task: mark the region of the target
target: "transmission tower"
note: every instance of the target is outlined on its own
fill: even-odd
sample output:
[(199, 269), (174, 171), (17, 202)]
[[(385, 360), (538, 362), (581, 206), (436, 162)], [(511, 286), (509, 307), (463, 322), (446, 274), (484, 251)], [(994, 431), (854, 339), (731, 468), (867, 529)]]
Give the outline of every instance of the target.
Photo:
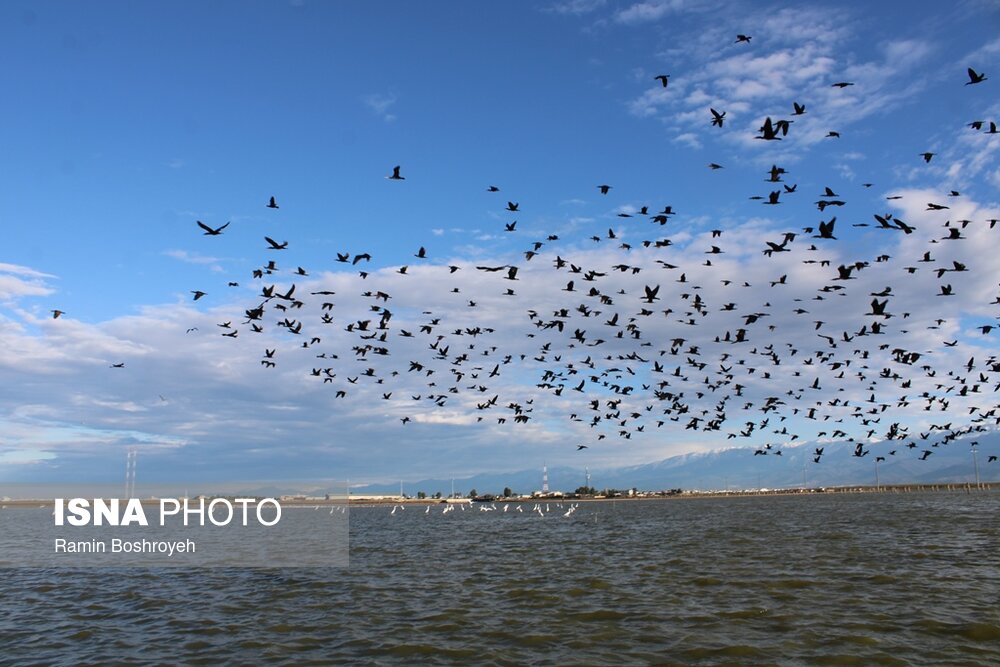
[(127, 450), (125, 485), (125, 498), (129, 499), (133, 497), (135, 492), (135, 479), (136, 469), (137, 449), (133, 447)]

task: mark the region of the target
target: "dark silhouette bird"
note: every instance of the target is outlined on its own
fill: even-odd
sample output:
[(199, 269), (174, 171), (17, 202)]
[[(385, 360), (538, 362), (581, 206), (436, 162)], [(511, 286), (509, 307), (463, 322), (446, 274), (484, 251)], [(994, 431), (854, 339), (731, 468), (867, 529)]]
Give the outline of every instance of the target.
[(607, 195), (612, 186), (608, 185), (598, 185), (597, 187), (603, 195)]
[(401, 166), (397, 165), (392, 169), (392, 174), (386, 177), (386, 179), (391, 180), (405, 180), (405, 177), (401, 176), (400, 173)]
[(269, 245), (269, 250), (280, 250), (288, 248), (288, 241), (286, 241), (279, 243), (270, 238), (265, 236), (265, 239)]
[(753, 37), (743, 34), (738, 34), (734, 43), (745, 43), (749, 44), (752, 38)]
[(710, 111), (713, 117), (711, 123), (714, 126), (723, 127), (724, 120), (726, 115), (726, 111), (718, 112), (714, 108), (710, 108)]
[(202, 291), (198, 290), (193, 290), (190, 292), (194, 295), (192, 300), (196, 301), (206, 295), (206, 293)]
[[(767, 116), (763, 124), (759, 129), (760, 135), (754, 138), (770, 141), (783, 139), (778, 134), (779, 130), (772, 121), (770, 117)], [(787, 125), (785, 126), (785, 134), (787, 134)]]
[(266, 206), (266, 207), (274, 209), (278, 209), (279, 207), (277, 204), (274, 196), (270, 196), (269, 202)]
[(65, 314), (65, 311), (55, 309), (50, 311), (52, 314), (53, 319), (58, 319), (61, 315)]
[(210, 236), (220, 235), (225, 228), (229, 226), (230, 222), (228, 221), (223, 225), (217, 228), (212, 228), (199, 220), (196, 222), (198, 226), (204, 230), (204, 235), (212, 235)]
[(654, 76), (654, 80), (658, 80), (662, 83), (662, 87), (665, 88), (668, 86), (668, 80), (670, 75), (661, 75)]
[(970, 85), (980, 83), (988, 78), (983, 74), (977, 73), (971, 66), (967, 70), (969, 81), (964, 85)]
[(830, 221), (826, 222), (820, 221), (818, 226), (819, 230), (819, 234), (815, 235), (814, 238), (833, 239), (837, 239), (833, 234), (834, 226), (836, 221), (836, 217), (832, 217)]

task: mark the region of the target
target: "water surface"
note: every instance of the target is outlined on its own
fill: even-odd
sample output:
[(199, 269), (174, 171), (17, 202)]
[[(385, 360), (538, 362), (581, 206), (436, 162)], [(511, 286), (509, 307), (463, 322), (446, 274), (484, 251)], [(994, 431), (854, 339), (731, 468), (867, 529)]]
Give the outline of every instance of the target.
[(101, 665), (117, 662), (140, 664), (483, 664), (1000, 665), (1000, 493), (935, 493), (785, 496), (584, 503), (567, 518), (568, 505), (549, 502), (546, 516), (531, 511), (534, 504), (492, 512), (410, 508), (390, 514), (390, 507), (351, 508), (349, 568), (265, 570), (215, 569), (10, 569), (0, 572), (0, 664)]

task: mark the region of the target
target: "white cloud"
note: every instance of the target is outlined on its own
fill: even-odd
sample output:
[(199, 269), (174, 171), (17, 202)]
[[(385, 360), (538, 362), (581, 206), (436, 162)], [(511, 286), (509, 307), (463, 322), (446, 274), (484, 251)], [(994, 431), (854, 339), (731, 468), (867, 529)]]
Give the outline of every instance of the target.
[(691, 148), (701, 148), (702, 145), (697, 134), (688, 132), (677, 135), (674, 139), (674, 141), (684, 144)]
[(53, 276), (27, 267), (6, 263), (0, 263), (0, 302), (9, 305), (15, 302), (22, 297), (31, 296), (46, 296), (53, 293), (54, 289), (48, 285), (47, 279), (55, 278)]
[(395, 93), (390, 92), (388, 93), (376, 93), (365, 96), (363, 99), (364, 104), (383, 120), (389, 122), (396, 120), (396, 116), (389, 111), (396, 103), (398, 99)]
[(650, 0), (643, 2), (638, 2), (618, 11), (615, 15), (615, 20), (620, 23), (631, 25), (658, 21), (670, 13), (676, 12), (690, 6), (695, 3), (683, 0)]
[(208, 266), (213, 272), (221, 272), (224, 270), (221, 264), (221, 259), (216, 257), (201, 255), (201, 254), (180, 249), (173, 249), (162, 252), (164, 255), (173, 259), (190, 264)]
[(547, 7), (546, 11), (557, 14), (580, 15), (584, 15), (589, 14), (602, 8), (607, 4), (607, 0), (562, 0), (564, 1), (555, 2)]
[[(674, 73), (667, 88), (650, 85), (626, 104), (632, 116), (661, 118), (678, 137), (691, 135), (693, 128), (708, 127), (708, 106), (727, 112), (727, 129), (716, 134), (721, 142), (759, 151), (762, 143), (754, 139), (765, 116), (788, 119), (794, 123), (783, 144), (794, 144), (795, 151), (826, 140), (829, 130), (844, 132), (859, 121), (875, 114), (887, 114), (921, 90), (927, 83), (908, 74), (930, 57), (933, 47), (918, 39), (897, 39), (880, 46), (878, 57), (860, 62), (845, 47), (852, 37), (850, 16), (845, 19), (844, 12), (815, 8), (788, 8), (763, 16), (749, 16), (737, 21), (753, 37), (753, 44), (718, 48), (720, 40), (731, 41), (721, 30), (688, 45), (687, 49), (667, 54), (674, 66), (686, 59), (692, 65)], [(673, 8), (665, 4), (643, 3), (639, 15), (663, 15)], [(791, 101), (807, 104), (806, 115), (792, 117)], [(847, 79), (856, 85), (845, 89), (831, 88), (832, 82)]]

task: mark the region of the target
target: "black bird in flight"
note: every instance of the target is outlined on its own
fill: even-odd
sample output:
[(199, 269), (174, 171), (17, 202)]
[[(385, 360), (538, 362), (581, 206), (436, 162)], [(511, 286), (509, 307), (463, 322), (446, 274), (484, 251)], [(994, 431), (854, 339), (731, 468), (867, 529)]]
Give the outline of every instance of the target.
[(213, 229), (199, 220), (195, 222), (204, 230), (204, 235), (221, 235), (222, 230), (223, 230), (231, 223), (228, 222), (221, 226)]
[(400, 176), (400, 165), (398, 165), (393, 168), (393, 171), (391, 175), (386, 177), (389, 180), (405, 180), (405, 177)]
[(266, 207), (274, 209), (278, 209), (279, 207), (277, 204), (274, 196), (271, 196), (269, 202), (266, 206)]
[[(759, 128), (760, 136), (754, 138), (771, 141), (774, 140), (781, 140), (781, 136), (778, 136), (779, 128), (772, 121), (770, 117), (766, 117), (763, 125)], [(784, 134), (787, 134), (787, 125), (784, 125)]]
[(654, 76), (654, 80), (658, 80), (662, 82), (662, 87), (665, 88), (668, 86), (668, 80), (670, 75), (659, 75), (655, 77)]
[(714, 126), (722, 127), (726, 113), (725, 111), (719, 112), (714, 109), (715, 108), (710, 108), (710, 111), (713, 117), (711, 123)]
[(983, 74), (977, 73), (973, 68), (969, 67), (967, 71), (970, 80), (964, 85), (970, 85), (980, 83), (988, 78)]
[(607, 195), (612, 186), (606, 185), (601, 185), (597, 186), (603, 195)]
[[(588, 446), (586, 445), (577, 445), (577, 451), (588, 448)], [(994, 459), (997, 457), (993, 457)]]
[(747, 35), (742, 34), (738, 34), (734, 43), (745, 43), (749, 44), (752, 37)]
[(66, 312), (56, 309), (49, 311), (53, 314), (53, 319), (57, 319), (58, 318), (62, 315)]
[(845, 88), (849, 86), (853, 86), (855, 84), (852, 82), (839, 82), (831, 84), (833, 85), (830, 86), (833, 87)]
[(835, 216), (828, 222), (820, 221), (819, 226), (819, 234), (814, 236), (814, 238), (835, 239), (837, 238), (833, 236), (833, 231), (836, 220)]
[(270, 247), (267, 249), (275, 250), (279, 250), (288, 248), (288, 241), (284, 241), (284, 242), (280, 244), (269, 237), (265, 236), (265, 239), (268, 243)]

